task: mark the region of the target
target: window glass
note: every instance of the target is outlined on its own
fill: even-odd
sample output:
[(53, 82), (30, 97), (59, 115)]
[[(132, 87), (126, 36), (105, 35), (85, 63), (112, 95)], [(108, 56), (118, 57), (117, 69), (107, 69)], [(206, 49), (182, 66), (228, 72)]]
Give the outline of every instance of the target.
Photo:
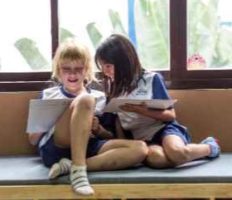
[(0, 37), (0, 72), (19, 72), (42, 71), (46, 71), (50, 70), (51, 62), (51, 40), (50, 7), (50, 1), (46, 0), (33, 1), (29, 0), (8, 0), (6, 1), (0, 1), (0, 24), (1, 28)]
[(187, 65), (189, 70), (200, 69), (231, 69), (232, 67), (232, 11), (231, 13), (232, 1), (230, 0), (189, 0), (188, 3), (188, 52)]
[(164, 69), (168, 68), (169, 62), (169, 51), (168, 16), (168, 0), (99, 0), (95, 1), (91, 0), (84, 0), (80, 1), (74, 0), (59, 0), (59, 5), (60, 41), (64, 40), (68, 37), (76, 37), (89, 46), (93, 54), (98, 44), (106, 37), (113, 33), (121, 33), (128, 36), (134, 44), (137, 49), (141, 60), (144, 67), (150, 69)]

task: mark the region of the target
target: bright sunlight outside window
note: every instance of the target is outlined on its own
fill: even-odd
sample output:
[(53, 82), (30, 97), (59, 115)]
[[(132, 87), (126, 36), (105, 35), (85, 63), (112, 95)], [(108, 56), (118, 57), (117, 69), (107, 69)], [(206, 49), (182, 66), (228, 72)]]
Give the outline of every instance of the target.
[(232, 1), (230, 0), (218, 0), (214, 1), (208, 0), (189, 0), (188, 3), (188, 56), (187, 65), (189, 70), (214, 69), (225, 69), (232, 68), (232, 11), (231, 13)]
[(84, 0), (80, 1), (72, 0), (67, 1), (65, 0), (59, 0), (59, 11), (60, 33), (60, 39), (61, 41), (70, 36), (79, 38), (91, 47), (93, 55), (96, 47), (103, 39), (113, 33), (121, 33), (128, 36), (136, 46), (144, 68), (151, 69), (167, 69), (169, 65), (169, 55), (168, 12), (168, 0), (100, 0), (96, 1), (90, 0)]
[(19, 72), (42, 71), (47, 71), (51, 69), (51, 38), (50, 9), (50, 1), (46, 0), (33, 1), (29, 0), (9, 0), (5, 1), (0, 1), (0, 24), (1, 28), (0, 47), (0, 72)]

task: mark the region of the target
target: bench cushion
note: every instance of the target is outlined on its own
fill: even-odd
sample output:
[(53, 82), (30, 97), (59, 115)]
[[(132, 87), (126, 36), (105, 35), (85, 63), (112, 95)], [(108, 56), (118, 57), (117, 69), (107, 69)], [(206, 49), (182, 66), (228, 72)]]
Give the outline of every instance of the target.
[[(89, 172), (88, 175), (91, 183), (161, 183), (228, 183), (228, 182), (232, 183), (232, 153), (223, 153), (220, 157), (214, 160), (200, 160), (188, 163), (177, 168), (167, 169), (153, 169), (142, 166), (124, 170), (97, 172)], [(48, 168), (44, 167), (40, 158), (36, 156), (23, 156), (19, 157), (0, 157), (0, 185), (9, 185), (42, 184), (69, 184), (69, 180), (68, 176), (63, 176), (58, 179), (52, 181), (48, 180)]]

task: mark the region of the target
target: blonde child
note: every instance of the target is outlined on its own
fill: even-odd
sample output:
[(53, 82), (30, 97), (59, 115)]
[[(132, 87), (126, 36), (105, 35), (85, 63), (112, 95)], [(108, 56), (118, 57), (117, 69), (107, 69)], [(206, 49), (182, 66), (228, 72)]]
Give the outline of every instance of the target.
[(62, 115), (59, 119), (49, 131), (45, 133), (29, 133), (29, 139), (31, 143), (38, 146), (38, 149), (45, 166), (49, 167), (53, 166), (50, 172), (50, 177), (53, 178), (59, 175), (70, 171), (70, 179), (73, 190), (78, 193), (84, 195), (90, 195), (95, 192), (89, 183), (87, 176), (87, 170), (91, 171), (123, 169), (137, 164), (141, 162), (145, 159), (147, 152), (146, 145), (140, 141), (118, 140), (101, 140), (93, 134), (110, 134), (94, 119), (94, 114), (100, 113), (105, 104), (105, 96), (102, 92), (88, 88), (88, 84), (92, 79), (92, 66), (91, 57), (88, 49), (82, 44), (71, 38), (59, 46), (56, 52), (53, 62), (53, 71), (52, 75), (59, 83), (59, 85), (42, 91), (42, 99), (56, 99), (69, 98), (73, 99), (71, 105)]

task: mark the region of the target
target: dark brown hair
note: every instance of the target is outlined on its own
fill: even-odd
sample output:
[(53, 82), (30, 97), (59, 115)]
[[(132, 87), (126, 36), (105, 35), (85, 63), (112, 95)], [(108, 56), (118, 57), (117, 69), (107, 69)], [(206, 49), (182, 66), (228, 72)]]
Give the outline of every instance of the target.
[[(109, 86), (110, 90), (107, 91), (110, 98), (117, 97), (121, 95), (130, 93), (134, 89), (137, 87), (138, 80), (142, 74), (143, 70), (136, 51), (133, 45), (129, 39), (122, 35), (117, 34), (113, 34), (100, 44), (96, 51), (95, 58), (95, 62), (98, 68), (101, 70), (101, 66), (99, 66), (99, 61), (102, 61), (106, 63), (113, 64), (114, 66), (114, 82)], [(105, 83), (110, 83), (107, 81), (107, 77), (105, 77)]]

